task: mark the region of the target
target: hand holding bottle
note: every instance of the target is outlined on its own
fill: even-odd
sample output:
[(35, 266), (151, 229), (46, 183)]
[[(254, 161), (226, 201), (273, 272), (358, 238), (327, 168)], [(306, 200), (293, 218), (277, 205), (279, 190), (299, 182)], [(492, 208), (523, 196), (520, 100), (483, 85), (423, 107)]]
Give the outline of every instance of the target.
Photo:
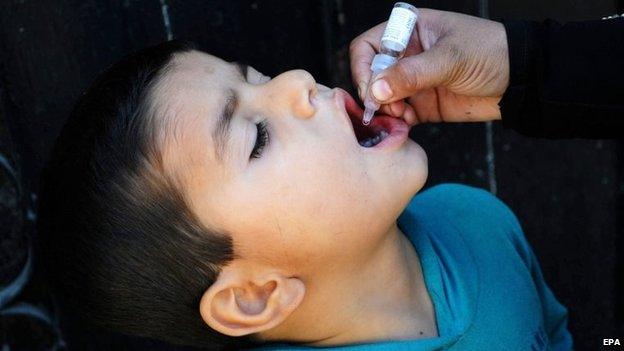
[[(508, 85), (509, 77), (509, 59), (505, 29), (500, 23), (462, 14), (419, 8), (419, 17), (403, 58), (376, 76), (370, 86), (370, 90), (375, 100), (382, 104), (381, 111), (396, 117), (404, 118), (409, 125), (428, 122), (461, 122), (500, 119), (499, 102)], [(365, 98), (366, 87), (371, 76), (371, 62), (380, 49), (380, 41), (387, 23), (383, 23), (362, 34), (353, 40), (350, 47), (350, 57), (352, 74), (361, 99)]]

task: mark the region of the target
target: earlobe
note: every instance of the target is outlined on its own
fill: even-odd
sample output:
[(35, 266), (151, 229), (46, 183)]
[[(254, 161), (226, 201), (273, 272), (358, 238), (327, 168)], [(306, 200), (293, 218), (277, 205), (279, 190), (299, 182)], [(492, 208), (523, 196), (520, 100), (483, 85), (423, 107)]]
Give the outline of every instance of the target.
[(215, 282), (204, 294), (200, 302), (200, 313), (204, 321), (213, 329), (221, 333), (232, 336), (240, 336), (252, 334), (268, 330), (282, 323), (300, 304), (305, 294), (305, 286), (300, 279), (293, 277), (286, 277), (278, 273), (260, 274), (253, 276), (243, 270), (228, 266), (223, 269)]

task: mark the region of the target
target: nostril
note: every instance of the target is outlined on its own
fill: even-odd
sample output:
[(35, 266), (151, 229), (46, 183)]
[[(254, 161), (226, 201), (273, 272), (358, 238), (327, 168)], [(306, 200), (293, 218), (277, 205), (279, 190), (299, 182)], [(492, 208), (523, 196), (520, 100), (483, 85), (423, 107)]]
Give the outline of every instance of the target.
[(313, 116), (315, 112), (316, 108), (316, 104), (314, 103), (315, 99), (315, 95), (307, 93), (307, 97), (302, 94), (298, 100), (293, 101), (293, 112), (298, 116), (304, 118), (309, 118)]
[(318, 94), (318, 89), (316, 88), (311, 88), (313, 89), (309, 89), (308, 93), (309, 101), (312, 106), (316, 106), (315, 105), (316, 98)]
[(302, 99), (299, 106), (297, 107), (298, 113), (301, 117), (308, 118), (312, 117), (315, 113), (317, 107), (318, 97), (318, 91), (315, 87), (311, 87), (302, 91)]

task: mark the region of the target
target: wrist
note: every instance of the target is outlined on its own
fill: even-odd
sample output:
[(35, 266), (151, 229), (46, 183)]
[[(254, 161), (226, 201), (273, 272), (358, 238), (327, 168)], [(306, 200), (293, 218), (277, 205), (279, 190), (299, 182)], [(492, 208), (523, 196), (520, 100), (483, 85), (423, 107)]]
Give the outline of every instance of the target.
[(501, 98), (510, 85), (510, 74), (511, 70), (510, 63), (510, 56), (508, 40), (507, 32), (503, 23), (497, 22), (497, 52), (499, 53), (500, 71), (500, 88), (498, 97), (499, 95)]

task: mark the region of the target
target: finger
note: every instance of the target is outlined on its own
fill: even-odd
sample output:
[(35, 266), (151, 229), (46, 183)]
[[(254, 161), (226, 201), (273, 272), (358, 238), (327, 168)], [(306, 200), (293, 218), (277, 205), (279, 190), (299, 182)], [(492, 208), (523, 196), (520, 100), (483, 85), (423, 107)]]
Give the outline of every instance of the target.
[(388, 106), (391, 112), (391, 115), (395, 117), (401, 117), (405, 111), (405, 106), (406, 106), (405, 102), (401, 100), (402, 101), (391, 102)]
[(499, 98), (462, 96), (453, 94), (446, 91), (438, 92), (439, 95), (441, 119), (446, 122), (478, 122), (499, 119), (500, 113), (500, 108), (498, 104)]
[(381, 103), (387, 103), (399, 100), (415, 94), (419, 91), (443, 85), (447, 81), (453, 66), (450, 58), (451, 54), (443, 44), (439, 43), (430, 49), (420, 54), (404, 58), (394, 65), (383, 71), (376, 78), (371, 87), (372, 95)]
[(358, 89), (359, 96), (363, 100), (367, 82), (370, 78), (371, 74), (370, 67), (374, 56), (379, 50), (380, 39), (385, 27), (385, 22), (370, 29), (354, 39), (351, 43), (349, 48), (350, 64), (351, 71), (353, 82)]
[(375, 50), (371, 44), (362, 40), (361, 42), (355, 43), (350, 49), (350, 61), (352, 77), (354, 83), (357, 88), (361, 100), (364, 100), (367, 84), (371, 76), (371, 72), (370, 68), (372, 60), (375, 54)]
[(390, 107), (390, 105), (381, 105), (378, 111), (378, 114), (384, 115), (388, 115), (393, 117), (397, 117), (395, 116), (394, 116), (392, 111)]
[(412, 96), (408, 99), (408, 103), (414, 108), (415, 114), (418, 118), (419, 123), (441, 122), (441, 117), (438, 108), (438, 100), (435, 89), (426, 89)]
[(393, 117), (400, 117), (404, 114), (406, 104), (402, 101), (397, 101), (389, 104), (383, 105), (382, 104), (378, 111), (382, 114), (389, 115)]
[(402, 116), (403, 119), (408, 125), (410, 127), (417, 124), (418, 120), (414, 108), (410, 105), (406, 103), (404, 103), (405, 108), (404, 112)]
[(438, 88), (434, 89), (428, 89), (418, 93), (408, 99), (408, 103), (414, 107), (418, 117), (421, 122), (480, 122), (500, 119), (500, 109), (499, 104), (500, 98), (480, 97), (464, 96), (453, 93), (447, 89), (443, 88)]
[(397, 118), (403, 119), (410, 127), (418, 123), (416, 113), (413, 107), (407, 103), (403, 101), (398, 101), (391, 104), (386, 105), (382, 105), (379, 111), (381, 115), (382, 114), (388, 115)]

